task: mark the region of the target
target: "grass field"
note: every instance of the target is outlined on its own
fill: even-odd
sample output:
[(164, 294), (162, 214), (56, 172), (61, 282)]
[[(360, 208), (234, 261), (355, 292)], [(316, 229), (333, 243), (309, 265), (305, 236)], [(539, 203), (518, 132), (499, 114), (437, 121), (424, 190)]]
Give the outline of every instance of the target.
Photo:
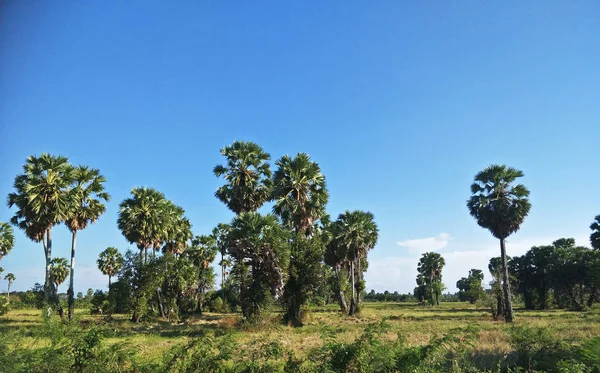
[[(238, 322), (238, 315), (207, 313), (201, 318), (191, 317), (177, 323), (162, 321), (134, 324), (129, 321), (128, 315), (114, 315), (110, 321), (102, 316), (90, 315), (87, 310), (76, 310), (78, 322), (83, 325), (101, 325), (112, 331), (103, 342), (108, 344), (123, 343), (133, 347), (137, 358), (146, 362), (160, 362), (166, 352), (175, 346), (184, 345), (194, 338), (212, 336), (216, 338), (228, 336), (235, 341), (237, 353), (234, 359), (251, 361), (265, 357), (264, 350), (266, 345), (272, 344), (293, 352), (298, 358), (304, 358), (327, 341), (324, 335), (333, 336), (339, 342), (352, 342), (361, 336), (368, 325), (384, 320), (389, 328), (379, 337), (390, 342), (402, 337), (408, 346), (426, 345), (434, 337), (443, 335), (454, 329), (475, 325), (478, 329), (470, 354), (473, 362), (479, 369), (494, 369), (500, 360), (509, 361), (514, 353), (508, 334), (511, 328), (522, 326), (547, 328), (556, 341), (563, 341), (571, 345), (576, 345), (593, 337), (600, 336), (600, 308), (584, 312), (571, 312), (560, 310), (536, 311), (516, 310), (516, 321), (513, 326), (492, 319), (488, 311), (465, 303), (443, 303), (436, 308), (406, 303), (365, 303), (360, 317), (349, 317), (341, 314), (335, 305), (312, 308), (305, 326), (301, 328), (288, 327), (277, 322), (281, 315), (273, 311), (262, 324), (255, 326), (244, 326)], [(49, 339), (36, 333), (42, 324), (41, 310), (13, 310), (0, 318), (0, 334), (5, 336), (12, 335), (14, 341), (9, 348), (28, 349), (42, 348), (50, 344)]]

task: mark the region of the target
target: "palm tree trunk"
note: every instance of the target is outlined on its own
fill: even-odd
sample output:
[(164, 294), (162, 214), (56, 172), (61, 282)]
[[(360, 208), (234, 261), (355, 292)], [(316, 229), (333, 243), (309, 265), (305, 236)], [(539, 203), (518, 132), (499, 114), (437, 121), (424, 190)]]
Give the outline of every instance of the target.
[(355, 276), (354, 269), (355, 267), (354, 258), (351, 262), (351, 280), (352, 284), (351, 301), (349, 313), (349, 315), (354, 315), (355, 311)]
[(505, 322), (513, 322), (513, 312), (511, 299), (509, 279), (506, 252), (505, 243), (505, 239), (500, 239), (501, 253), (502, 264), (503, 274), (503, 288), (505, 304), (504, 311)]
[(361, 299), (361, 294), (360, 287), (362, 279), (361, 262), (360, 258), (359, 258), (357, 263), (358, 267), (357, 274), (358, 280), (356, 284), (357, 289), (356, 290), (356, 301), (354, 313), (360, 313), (360, 308), (361, 302), (360, 297)]
[(109, 282), (108, 280), (108, 292), (110, 295), (111, 281), (111, 275), (109, 275), (108, 278)]
[(70, 282), (68, 292), (68, 317), (70, 321), (73, 317), (74, 311), (74, 303), (75, 299), (74, 294), (74, 279), (75, 259), (76, 237), (76, 230), (74, 230), (72, 234), (72, 240), (71, 259), (70, 278)]
[(335, 267), (335, 272), (337, 280), (337, 289), (335, 289), (338, 293), (338, 299), (340, 304), (341, 310), (344, 313), (348, 311), (348, 309), (344, 292), (340, 285), (341, 284), (340, 267), (341, 266), (337, 265)]
[(221, 283), (221, 290), (223, 290), (225, 278), (225, 272), (224, 259), (224, 255), (222, 251), (221, 252), (221, 270), (222, 274)]
[(9, 280), (8, 284), (7, 293), (7, 304), (10, 304), (10, 289), (11, 283)]

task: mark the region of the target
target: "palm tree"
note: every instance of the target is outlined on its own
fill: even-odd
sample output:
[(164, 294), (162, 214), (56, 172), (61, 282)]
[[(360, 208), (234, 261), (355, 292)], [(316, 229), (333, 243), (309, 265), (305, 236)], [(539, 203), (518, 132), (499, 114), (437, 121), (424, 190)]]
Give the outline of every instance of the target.
[(417, 269), (426, 281), (429, 288), (431, 302), (439, 306), (439, 298), (442, 288), (442, 269), (445, 265), (445, 259), (438, 253), (432, 252), (428, 252), (423, 254), (419, 262)]
[(342, 312), (347, 313), (348, 309), (343, 285), (347, 282), (342, 274), (342, 269), (348, 266), (348, 247), (345, 243), (341, 241), (342, 235), (340, 222), (337, 221), (329, 225), (328, 229), (332, 239), (327, 243), (323, 261), (334, 269), (335, 279), (334, 291)]
[(101, 272), (109, 277), (108, 288), (110, 293), (111, 282), (111, 278), (119, 272), (123, 266), (123, 258), (116, 247), (109, 247), (100, 253), (97, 262), (98, 267)]
[(221, 257), (219, 264), (221, 268), (221, 289), (223, 289), (226, 273), (227, 268), (231, 267), (232, 263), (230, 259), (226, 258), (227, 252), (226, 239), (229, 232), (231, 228), (228, 224), (219, 223), (212, 231), (211, 235), (215, 241), (216, 245)]
[(69, 267), (68, 262), (66, 258), (53, 258), (51, 261), (50, 272), (51, 276), (51, 280), (58, 292), (58, 287), (65, 281), (69, 274)]
[(166, 206), (168, 206), (168, 202), (163, 193), (151, 188), (143, 188), (135, 188), (131, 190), (132, 197), (122, 201), (120, 205), (120, 210), (118, 220), (118, 226), (124, 236), (128, 242), (137, 244), (142, 258), (147, 262), (148, 252), (148, 248), (159, 248), (164, 241), (167, 235), (168, 226), (164, 223)]
[(493, 236), (500, 240), (503, 276), (503, 287), (505, 302), (505, 322), (513, 322), (513, 317), (505, 243), (506, 238), (518, 230), (531, 209), (531, 205), (528, 199), (530, 192), (523, 184), (512, 185), (516, 179), (524, 176), (523, 172), (514, 168), (503, 165), (492, 165), (477, 174), (471, 187), (472, 197), (466, 202), (471, 215), (477, 220), (478, 225), (489, 230)]
[(281, 217), (284, 224), (292, 227), (298, 232), (307, 233), (312, 224), (326, 213), (325, 208), (329, 196), (326, 187), (325, 178), (316, 162), (312, 162), (309, 156), (304, 153), (300, 153), (294, 158), (284, 156), (276, 162), (278, 169), (274, 174), (273, 181), (273, 198), (275, 202), (273, 212)]
[[(367, 252), (375, 246), (378, 239), (378, 228), (374, 220), (374, 216), (371, 212), (358, 211), (347, 211), (339, 216), (336, 224), (339, 224), (337, 231), (337, 235), (332, 238), (338, 240), (347, 247), (347, 253), (350, 264), (350, 268), (352, 284), (352, 293), (349, 314), (350, 315), (360, 312), (360, 292), (362, 289), (362, 269), (361, 271), (362, 260), (366, 258)], [(355, 280), (358, 275), (358, 282)]]
[(281, 269), (284, 265), (285, 254), (288, 244), (287, 232), (282, 228), (274, 215), (264, 215), (254, 212), (246, 212), (237, 216), (232, 220), (230, 233), (228, 234), (226, 243), (230, 255), (238, 262), (251, 267), (251, 284), (246, 284), (242, 276), (240, 280), (240, 297), (242, 310), (244, 317), (252, 319), (259, 316), (266, 299), (265, 291), (270, 288), (272, 293), (276, 298), (280, 298), (283, 285), (283, 281)]
[(7, 295), (7, 302), (10, 303), (10, 288), (12, 284), (16, 279), (13, 273), (9, 273), (5, 276), (5, 280), (8, 282)]
[[(192, 245), (186, 249), (184, 253), (192, 262), (198, 273), (198, 299), (197, 310), (199, 314), (201, 314), (205, 296), (207, 289), (208, 291), (214, 282), (214, 274), (210, 266), (214, 260), (218, 250), (216, 239), (212, 236), (203, 235), (201, 236), (196, 236), (192, 241)], [(209, 276), (208, 272), (211, 272)]]
[(52, 254), (52, 227), (66, 220), (69, 215), (70, 202), (69, 187), (71, 183), (73, 170), (66, 157), (49, 155), (45, 153), (38, 157), (32, 156), (28, 157), (23, 167), (23, 174), (17, 175), (14, 182), (15, 192), (8, 194), (8, 207), (17, 206), (17, 211), (11, 219), (11, 223), (23, 230), (29, 238), (36, 242), (42, 242), (44, 249), (46, 264), (45, 283), (44, 288), (46, 301), (51, 304), (58, 305), (58, 296), (50, 277), (50, 270)]
[(177, 206), (170, 201), (168, 201), (165, 207), (163, 224), (166, 228), (165, 244), (162, 249), (164, 253), (176, 255), (182, 254), (185, 249), (188, 242), (193, 236), (191, 229), (191, 222), (184, 216), (185, 212), (183, 208)]
[(590, 239), (592, 247), (597, 250), (600, 250), (600, 215), (597, 215), (594, 222), (590, 225), (590, 229), (592, 230), (592, 234), (590, 235)]
[(4, 256), (9, 254), (14, 245), (14, 235), (13, 230), (9, 223), (0, 222), (0, 260)]
[(226, 184), (217, 189), (215, 196), (227, 206), (232, 211), (238, 215), (244, 212), (253, 212), (259, 209), (270, 197), (271, 191), (270, 182), (271, 172), (270, 167), (267, 162), (270, 158), (269, 154), (263, 151), (261, 147), (252, 142), (235, 141), (232, 145), (221, 148), (221, 154), (227, 158), (227, 165), (217, 165), (213, 171), (216, 177), (224, 177)]
[(74, 168), (73, 173), (73, 183), (71, 191), (71, 203), (69, 215), (65, 222), (65, 224), (72, 234), (72, 239), (70, 269), (70, 279), (68, 292), (68, 314), (69, 320), (73, 318), (75, 300), (74, 293), (74, 279), (75, 259), (76, 239), (77, 231), (85, 229), (89, 224), (93, 224), (105, 211), (107, 207), (102, 203), (110, 201), (110, 195), (104, 191), (104, 184), (106, 180), (97, 169), (92, 169), (85, 166), (79, 166)]

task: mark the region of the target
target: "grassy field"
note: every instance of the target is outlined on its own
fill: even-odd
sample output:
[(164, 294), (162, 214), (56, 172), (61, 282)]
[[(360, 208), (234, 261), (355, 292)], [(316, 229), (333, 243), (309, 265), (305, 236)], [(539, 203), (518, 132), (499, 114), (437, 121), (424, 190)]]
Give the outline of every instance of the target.
[[(273, 341), (283, 349), (293, 351), (297, 357), (304, 358), (316, 348), (327, 342), (323, 335), (333, 336), (339, 342), (352, 342), (361, 336), (367, 326), (385, 320), (388, 327), (380, 339), (392, 341), (402, 337), (408, 346), (426, 345), (432, 338), (441, 336), (454, 329), (475, 325), (478, 329), (470, 354), (474, 363), (481, 369), (493, 369), (501, 359), (509, 359), (514, 352), (509, 340), (509, 331), (516, 326), (540, 327), (547, 328), (555, 340), (574, 345), (600, 335), (600, 308), (584, 312), (571, 312), (560, 310), (536, 311), (516, 310), (516, 322), (512, 326), (492, 319), (488, 311), (465, 303), (442, 303), (438, 308), (406, 303), (365, 303), (360, 317), (350, 317), (340, 314), (335, 305), (312, 308), (305, 326), (301, 328), (288, 327), (277, 322), (281, 315), (273, 311), (261, 325), (251, 327), (240, 325), (237, 314), (223, 314), (207, 313), (201, 318), (191, 317), (177, 323), (162, 321), (134, 324), (130, 322), (127, 315), (114, 315), (110, 321), (102, 316), (90, 315), (87, 310), (77, 310), (78, 322), (83, 325), (101, 325), (113, 331), (104, 341), (109, 344), (124, 342), (135, 349), (136, 357), (147, 362), (159, 362), (172, 347), (185, 344), (192, 339), (209, 335), (215, 337), (230, 336), (236, 343), (238, 352), (236, 359), (254, 360), (264, 356), (264, 347)], [(49, 340), (35, 333), (42, 323), (41, 310), (13, 310), (0, 318), (0, 335), (12, 335), (18, 343), (13, 343), (11, 348), (36, 349), (49, 344)]]

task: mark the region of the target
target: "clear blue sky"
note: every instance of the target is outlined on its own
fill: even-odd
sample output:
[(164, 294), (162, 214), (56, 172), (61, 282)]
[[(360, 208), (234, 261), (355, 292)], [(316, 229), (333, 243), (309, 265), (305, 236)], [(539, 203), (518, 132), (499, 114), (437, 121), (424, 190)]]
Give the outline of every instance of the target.
[[(229, 221), (233, 215), (212, 195), (221, 182), (212, 175), (212, 167), (222, 161), (218, 149), (237, 139), (257, 142), (274, 157), (305, 151), (321, 164), (331, 195), (328, 209), (333, 217), (346, 209), (372, 210), (380, 227), (380, 241), (372, 253), (367, 289), (412, 291), (419, 252), (436, 249), (448, 259), (443, 279), (450, 290), (473, 267), (484, 269), (490, 256), (498, 254), (497, 242), (470, 217), (465, 205), (474, 173), (491, 163), (505, 163), (525, 171), (524, 183), (531, 189), (532, 211), (519, 233), (509, 239), (508, 254), (520, 254), (530, 246), (566, 236), (588, 246), (589, 225), (600, 209), (600, 5), (595, 1), (433, 1), (429, 2), (371, 1), (296, 2), (138, 1), (116, 2), (95, 1), (10, 1), (0, 4), (0, 195), (4, 201), (27, 155), (45, 152), (66, 155), (73, 162), (101, 169), (113, 198), (100, 221), (78, 235), (76, 291), (106, 286), (107, 281), (94, 266), (98, 253), (108, 246), (129, 247), (116, 227), (118, 205), (134, 186), (152, 186), (186, 209), (196, 234), (207, 233), (216, 223)], [(15, 250), (0, 265), (17, 276), (16, 289), (26, 289), (43, 280), (43, 249), (18, 231)], [(68, 257), (70, 241), (64, 226), (55, 228), (55, 255)], [(13, 213), (0, 205), (0, 220), (7, 221)]]

